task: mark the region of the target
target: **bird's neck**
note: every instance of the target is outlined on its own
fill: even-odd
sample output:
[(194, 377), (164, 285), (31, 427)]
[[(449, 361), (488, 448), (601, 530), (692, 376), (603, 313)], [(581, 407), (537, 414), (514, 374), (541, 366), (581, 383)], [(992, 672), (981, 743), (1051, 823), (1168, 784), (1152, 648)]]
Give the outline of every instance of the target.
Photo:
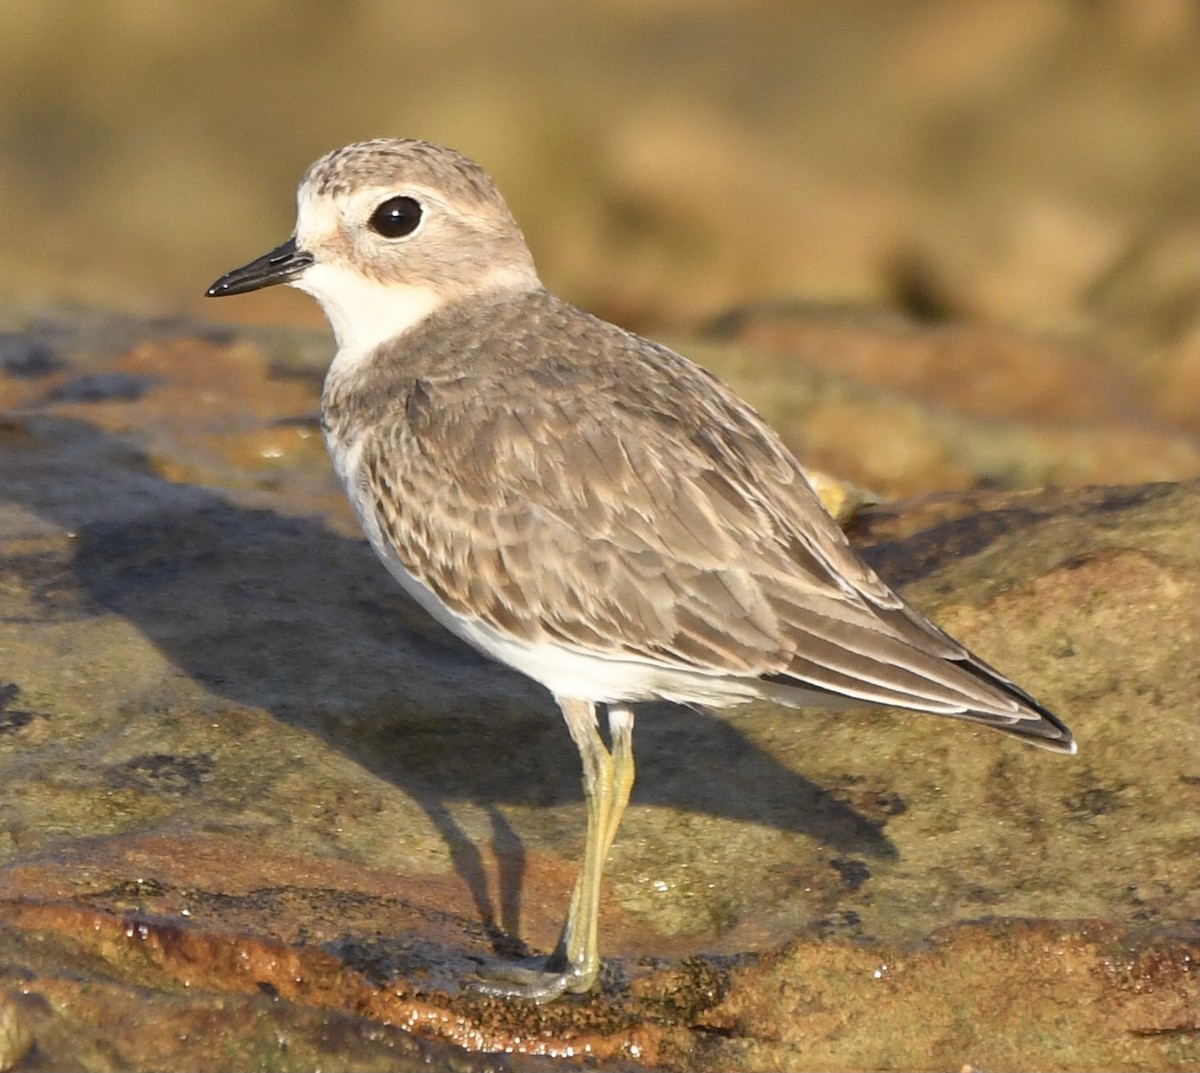
[(431, 287), (376, 280), (364, 275), (322, 265), (313, 265), (294, 285), (313, 296), (320, 303), (336, 339), (338, 350), (335, 361), (343, 366), (357, 364), (384, 342), (404, 334), (443, 305), (445, 298)]
[(464, 301), (495, 301), (497, 297), (521, 293), (542, 287), (537, 276), (521, 267), (494, 267), (469, 294), (448, 293), (423, 284), (381, 281), (361, 274), (317, 264), (311, 267), (293, 284), (313, 296), (320, 303), (336, 339), (338, 348), (331, 371), (341, 376), (370, 357), (381, 345), (402, 337), (444, 307)]

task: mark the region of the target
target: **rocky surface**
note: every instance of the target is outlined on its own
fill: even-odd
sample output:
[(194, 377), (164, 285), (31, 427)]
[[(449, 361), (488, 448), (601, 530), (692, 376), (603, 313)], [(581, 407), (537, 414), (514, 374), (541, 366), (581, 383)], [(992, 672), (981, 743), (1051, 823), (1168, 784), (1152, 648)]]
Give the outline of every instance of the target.
[[(1196, 1069), (1200, 747), (1196, 723), (1200, 393), (1195, 94), (1200, 18), (1189, 0), (870, 3), (444, 4), (64, 4), (29, 0), (0, 12), (0, 695), (0, 1070), (380, 1069)], [(679, 344), (753, 399), (823, 482), (863, 552), (920, 607), (1060, 712), (1081, 743), (1071, 760), (932, 717), (753, 709), (723, 719), (661, 706), (638, 714), (639, 783), (605, 880), (603, 993), (541, 1009), (481, 1000), (458, 986), (483, 955), (543, 952), (554, 943), (583, 842), (577, 760), (554, 706), (538, 688), (458, 645), (396, 591), (361, 539), (319, 443), (315, 398), (331, 345), (313, 303), (280, 288), (219, 306), (200, 297), (210, 279), (286, 237), (299, 172), (329, 147), (378, 134), (427, 136), (476, 156), (498, 178), (553, 288), (594, 311)], [(232, 330), (206, 316), (313, 328)], [(62, 312), (78, 301), (139, 316)]]
[[(63, 315), (13, 320), (0, 345), (0, 1064), (21, 1071), (75, 1069), (544, 1068), (589, 1060), (609, 1069), (1196, 1068), (1200, 897), (1196, 881), (1200, 747), (1196, 732), (1199, 486), (1190, 434), (1098, 392), (1063, 413), (963, 386), (953, 400), (852, 367), (814, 369), (766, 358), (763, 337), (689, 347), (756, 399), (796, 445), (889, 497), (850, 520), (852, 539), (914, 603), (1057, 710), (1077, 734), (1080, 756), (1059, 758), (965, 725), (917, 715), (748, 709), (722, 719), (662, 705), (638, 716), (639, 783), (608, 870), (601, 944), (609, 957), (603, 993), (542, 1008), (483, 1000), (458, 986), (483, 955), (543, 952), (553, 945), (577, 864), (583, 824), (575, 754), (547, 695), (455, 642), (397, 592), (362, 540), (330, 474), (314, 423), (325, 336)], [(914, 328), (898, 359), (920, 347), (950, 367), (979, 349), (978, 335), (924, 337)], [(885, 351), (876, 321), (840, 324), (848, 354)], [(1079, 354), (1045, 343), (1014, 360), (1070, 371)], [(1104, 484), (1046, 491), (1016, 486), (1066, 473)], [(827, 331), (829, 319), (788, 317), (788, 332)], [(931, 456), (927, 440), (942, 419), (958, 430)], [(1073, 431), (1036, 440), (1048, 417)]]

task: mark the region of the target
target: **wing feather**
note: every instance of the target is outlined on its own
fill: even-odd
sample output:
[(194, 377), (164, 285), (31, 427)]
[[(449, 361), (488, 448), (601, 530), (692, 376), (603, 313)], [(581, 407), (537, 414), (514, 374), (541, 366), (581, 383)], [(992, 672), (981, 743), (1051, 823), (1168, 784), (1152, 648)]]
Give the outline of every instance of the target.
[(605, 344), (573, 350), (570, 376), (542, 363), (534, 377), (514, 361), (503, 377), (450, 377), (422, 380), (400, 401), (405, 419), (379, 423), (363, 445), (361, 468), (379, 525), (404, 565), (452, 609), (530, 643), (549, 641), (585, 651), (706, 674), (763, 680), (765, 686), (815, 687), (869, 701), (955, 714), (983, 713), (1002, 721), (1044, 721), (1046, 711), (906, 604), (856, 554), (822, 506), (795, 459), (758, 415), (710, 374), (670, 351), (593, 320)]

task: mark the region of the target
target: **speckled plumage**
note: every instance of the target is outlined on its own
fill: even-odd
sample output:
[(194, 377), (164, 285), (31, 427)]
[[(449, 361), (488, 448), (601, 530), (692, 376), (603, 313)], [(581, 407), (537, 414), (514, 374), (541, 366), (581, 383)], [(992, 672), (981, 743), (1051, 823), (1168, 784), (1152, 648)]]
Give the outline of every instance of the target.
[[(1056, 729), (1030, 699), (905, 604), (854, 553), (815, 497), (795, 459), (754, 411), (709, 374), (677, 354), (592, 318), (539, 288), (484, 305), (449, 306), (385, 347), (351, 379), (330, 378), (323, 401), (326, 429), (335, 442), (364, 433), (360, 472), (380, 526), (402, 564), (456, 614), (477, 618), (522, 640), (571, 646), (616, 659), (660, 663), (704, 677), (741, 677), (730, 700), (761, 694), (787, 700), (787, 686), (966, 717), (1057, 741)], [(715, 682), (706, 680), (667, 699), (712, 701)], [(608, 700), (647, 700), (647, 695), (623, 695), (618, 680)]]
[[(600, 871), (633, 782), (631, 703), (658, 698), (722, 707), (764, 697), (790, 704), (870, 702), (977, 721), (1059, 752), (1074, 752), (1070, 731), (1043, 706), (912, 609), (857, 557), (777, 435), (720, 381), (682, 356), (580, 311), (544, 290), (516, 223), (487, 175), (466, 157), (426, 143), (384, 139), (339, 149), (314, 164), (301, 186), (295, 239), (215, 283), (209, 294), (236, 293), (277, 282), (291, 282), (321, 300), (339, 341), (321, 402), (326, 442), (369, 540), (394, 577), (450, 630), (548, 686), (558, 700), (583, 761), (589, 823), (584, 864), (561, 942), (548, 969), (485, 989), (543, 1000), (592, 986), (599, 968), (596, 941)], [(413, 199), (422, 211), (412, 231), (390, 237), (375, 224), (375, 210), (394, 197)], [(595, 705), (607, 705), (612, 733), (611, 753), (595, 729)]]

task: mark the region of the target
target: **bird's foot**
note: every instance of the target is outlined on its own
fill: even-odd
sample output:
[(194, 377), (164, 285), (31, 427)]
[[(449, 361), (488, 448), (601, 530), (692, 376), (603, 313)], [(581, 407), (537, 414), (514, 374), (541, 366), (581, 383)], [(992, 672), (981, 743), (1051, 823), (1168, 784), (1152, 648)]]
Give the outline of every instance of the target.
[(560, 957), (552, 956), (539, 964), (535, 959), (528, 959), (529, 963), (473, 958), (479, 965), (477, 976), (464, 981), (464, 986), (472, 991), (494, 997), (523, 999), (539, 1004), (548, 1003), (568, 993), (577, 994), (591, 991), (599, 976), (599, 966), (579, 966), (570, 964)]

